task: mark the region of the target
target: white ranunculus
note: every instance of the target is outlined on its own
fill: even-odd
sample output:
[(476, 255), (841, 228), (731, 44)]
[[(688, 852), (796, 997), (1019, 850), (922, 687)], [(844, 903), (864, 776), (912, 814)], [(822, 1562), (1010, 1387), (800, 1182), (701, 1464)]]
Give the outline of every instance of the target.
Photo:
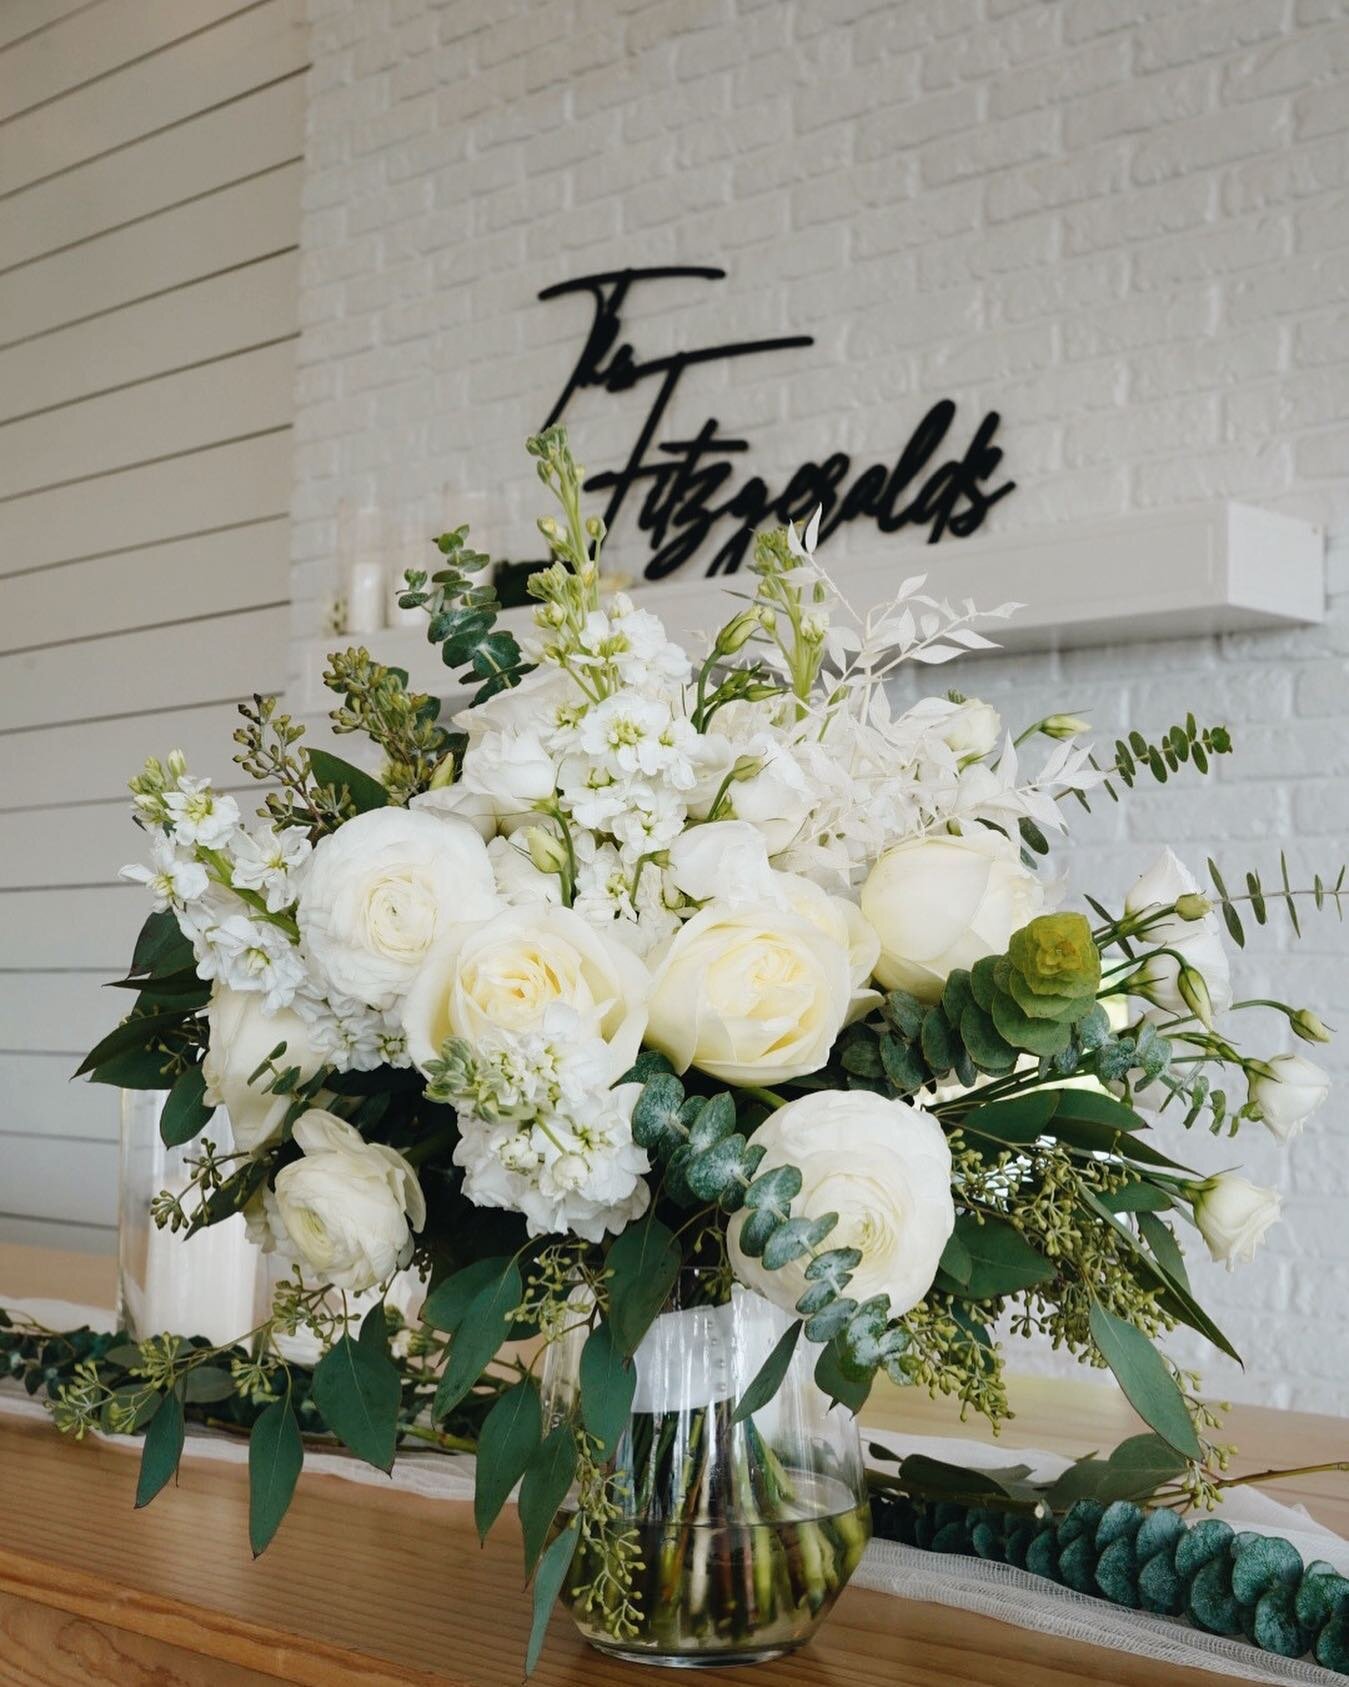
[(376, 1008), (389, 1009), (404, 995), (435, 942), (455, 922), (484, 919), (500, 907), (486, 846), (467, 821), (386, 807), (358, 815), (318, 842), (304, 872), (297, 916), (303, 944), (329, 992), (347, 996)]
[(823, 1065), (851, 1007), (852, 988), (848, 942), (774, 900), (734, 908), (715, 901), (703, 908), (675, 935), (656, 968), (651, 991), (647, 1042), (666, 1053), (680, 1072), (692, 1065), (729, 1083), (763, 1084), (811, 1073)]
[(1267, 1072), (1253, 1074), (1249, 1082), (1249, 1098), (1258, 1106), (1260, 1119), (1277, 1139), (1285, 1141), (1300, 1133), (1306, 1121), (1320, 1106), (1329, 1092), (1330, 1082), (1328, 1075), (1316, 1064), (1295, 1053), (1284, 1053), (1263, 1061)]
[(429, 955), (403, 1006), (403, 1019), (412, 1060), (421, 1070), (438, 1057), (445, 1040), (454, 1035), (473, 1043), (488, 1031), (540, 1031), (549, 1008), (561, 1002), (579, 1015), (578, 1036), (599, 1038), (610, 1048), (610, 1083), (633, 1063), (646, 1025), (646, 998), (650, 980), (645, 964), (627, 947), (568, 908), (540, 905), (507, 909), (486, 922), (452, 928)]
[(265, 1087), (271, 1076), (265, 1072), (255, 1085), (248, 1079), (282, 1041), (286, 1049), (274, 1064), (281, 1070), (297, 1066), (303, 1083), (322, 1067), (325, 1059), (313, 1043), (306, 1022), (289, 1007), (268, 1015), (258, 994), (235, 990), (216, 982), (207, 1012), (208, 1044), (202, 1063), (206, 1103), (224, 1106), (228, 1114), (235, 1148), (250, 1153), (265, 1144), (279, 1129), (290, 1104), (290, 1096), (269, 1093)]
[[(1186, 920), (1174, 914), (1158, 922), (1133, 941), (1135, 950), (1144, 956), (1149, 948), (1167, 947), (1181, 956), (1204, 980), (1213, 1012), (1223, 1013), (1232, 1003), (1229, 962), (1217, 914), (1211, 911), (1198, 920)], [(1168, 847), (1125, 896), (1125, 912), (1133, 917), (1174, 903), (1182, 896), (1199, 892), (1198, 882), (1186, 867)], [(1155, 954), (1145, 958), (1139, 983), (1146, 985), (1146, 999), (1169, 1012), (1188, 1016), (1191, 1010), (1179, 988), (1179, 964), (1173, 955)]]
[(926, 1002), (936, 1002), (952, 969), (969, 968), (986, 955), (1003, 953), (1012, 934), (1045, 910), (1045, 891), (1040, 879), (1021, 863), (1016, 845), (999, 833), (978, 827), (965, 835), (934, 835), (897, 844), (878, 859), (861, 891), (861, 912), (880, 940), (880, 956), (874, 975), (886, 988), (901, 989)]
[(415, 1170), (402, 1155), (385, 1145), (365, 1141), (354, 1127), (326, 1111), (314, 1108), (295, 1123), (293, 1135), (304, 1156), (282, 1168), (275, 1177), (275, 1198), (279, 1217), (301, 1261), (322, 1281), (355, 1294), (372, 1288), (409, 1263), (414, 1247), (412, 1235), (426, 1223), (426, 1204)]
[[(860, 1302), (874, 1295), (888, 1294), (892, 1314), (899, 1315), (917, 1304), (928, 1291), (954, 1224), (950, 1151), (936, 1118), (907, 1102), (880, 1097), (868, 1091), (825, 1091), (811, 1093), (778, 1109), (756, 1130), (751, 1141), (766, 1148), (760, 1172), (789, 1164), (800, 1170), (803, 1188), (792, 1204), (793, 1215), (815, 1218), (834, 1211), (840, 1220), (822, 1246), (857, 1248), (863, 1256), (846, 1293)], [(745, 1217), (744, 1210), (731, 1219), (728, 1242), (732, 1265), (739, 1280), (789, 1310), (807, 1287), (803, 1259), (773, 1271), (742, 1251), (739, 1240)]]
[(1232, 1269), (1237, 1262), (1250, 1263), (1266, 1232), (1280, 1217), (1281, 1199), (1275, 1190), (1257, 1186), (1238, 1173), (1224, 1173), (1208, 1180), (1202, 1187), (1194, 1202), (1195, 1222), (1213, 1258)]
[(480, 796), (491, 806), (499, 829), (508, 832), (532, 819), (536, 811), (535, 805), (553, 796), (556, 783), (556, 767), (534, 730), (490, 730), (476, 739), (465, 755), (460, 781), (466, 792)]
[(759, 828), (745, 820), (712, 822), (687, 828), (669, 847), (668, 877), (677, 889), (692, 900), (700, 903), (715, 899), (735, 905), (772, 898), (775, 875), (769, 864), (766, 840)]

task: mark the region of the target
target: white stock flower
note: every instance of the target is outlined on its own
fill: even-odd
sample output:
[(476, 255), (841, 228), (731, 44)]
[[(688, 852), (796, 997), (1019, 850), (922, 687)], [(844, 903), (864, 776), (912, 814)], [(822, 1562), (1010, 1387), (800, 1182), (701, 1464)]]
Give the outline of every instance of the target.
[(212, 790), (210, 778), (192, 778), (184, 776), (179, 779), (177, 788), (166, 793), (164, 803), (173, 837), (183, 848), (197, 845), (217, 849), (227, 844), (240, 824), (240, 812), (235, 799)]
[(770, 900), (737, 908), (713, 901), (687, 922), (673, 939), (655, 969), (649, 1005), (648, 1044), (665, 1052), (679, 1072), (692, 1065), (729, 1083), (764, 1084), (811, 1073), (823, 1065), (849, 1011), (852, 993), (848, 944), (803, 916)]
[(327, 1064), (340, 1071), (372, 1071), (383, 1065), (405, 1067), (410, 1064), (402, 1025), (391, 1012), (374, 1009), (355, 999), (335, 994), (320, 999), (303, 992), (296, 996), (294, 1007), (306, 1023), (311, 1044)]
[(153, 892), (155, 910), (181, 909), (205, 895), (210, 885), (206, 869), (191, 858), (179, 855), (167, 837), (160, 833), (154, 836), (151, 846), (152, 865), (129, 864), (121, 868), (119, 876), (129, 881), (142, 884)]
[(1201, 1188), (1194, 1201), (1195, 1222), (1214, 1260), (1226, 1264), (1231, 1271), (1237, 1262), (1250, 1263), (1266, 1232), (1280, 1217), (1281, 1199), (1276, 1191), (1258, 1186), (1239, 1174), (1228, 1172), (1209, 1179)]
[[(790, 1164), (802, 1173), (802, 1189), (791, 1205), (794, 1215), (815, 1218), (834, 1211), (840, 1220), (822, 1246), (856, 1248), (863, 1254), (847, 1292), (860, 1302), (879, 1293), (889, 1295), (891, 1314), (902, 1314), (920, 1301), (929, 1289), (954, 1223), (950, 1151), (937, 1119), (909, 1103), (854, 1090), (815, 1092), (785, 1105), (769, 1116), (750, 1139), (767, 1149), (759, 1173)], [(733, 1216), (726, 1239), (737, 1278), (778, 1305), (792, 1310), (807, 1284), (802, 1260), (771, 1271), (739, 1246), (746, 1213)]]
[(202, 1062), (206, 1103), (226, 1108), (235, 1147), (249, 1154), (268, 1142), (280, 1127), (290, 1104), (290, 1095), (269, 1093), (272, 1072), (264, 1071), (255, 1084), (249, 1078), (281, 1042), (286, 1048), (272, 1063), (277, 1071), (299, 1068), (299, 1082), (306, 1082), (325, 1064), (322, 1053), (314, 1046), (304, 1020), (290, 1008), (267, 1013), (257, 993), (237, 991), (217, 981), (207, 1010), (208, 1044)]
[(492, 1031), (527, 1032), (540, 1030), (549, 1010), (559, 1003), (576, 1012), (579, 1036), (599, 1038), (609, 1051), (608, 1083), (618, 1077), (635, 1059), (646, 1023), (647, 970), (635, 953), (570, 909), (541, 905), (508, 909), (483, 923), (453, 927), (430, 952), (403, 1005), (402, 1016), (413, 1061), (423, 1070), (438, 1057), (447, 1037), (462, 1037), (472, 1046)]
[(1253, 1073), (1249, 1081), (1249, 1100), (1259, 1108), (1258, 1117), (1278, 1140), (1286, 1141), (1300, 1133), (1305, 1123), (1325, 1100), (1330, 1088), (1330, 1078), (1318, 1065), (1296, 1053), (1284, 1053), (1267, 1059), (1262, 1063), (1266, 1071)]
[(879, 858), (861, 890), (861, 911), (880, 940), (880, 956), (874, 975), (886, 988), (905, 990), (924, 1002), (936, 1002), (952, 969), (969, 967), (985, 956), (1003, 952), (1011, 935), (1045, 909), (1045, 889), (1035, 874), (1021, 864), (1016, 846), (1002, 835), (980, 827), (962, 836), (935, 835), (900, 843)]
[(187, 920), (182, 929), (193, 939), (199, 977), (209, 980), (219, 980), (236, 991), (260, 993), (265, 1011), (272, 1014), (288, 1006), (308, 980), (303, 958), (288, 936), (274, 924), (230, 912), (218, 914), (204, 912), (201, 921)]
[(294, 1125), (293, 1137), (304, 1157), (283, 1167), (275, 1177), (275, 1197), (280, 1219), (300, 1259), (324, 1282), (355, 1294), (371, 1288), (409, 1262), (414, 1248), (412, 1234), (426, 1223), (426, 1203), (415, 1171), (403, 1156), (388, 1146), (365, 1141), (356, 1129), (327, 1111), (313, 1108)]
[(302, 940), (326, 989), (382, 1009), (390, 1007), (404, 995), (436, 941), (454, 922), (485, 919), (500, 906), (486, 846), (467, 821), (384, 807), (362, 813), (319, 841), (309, 862), (299, 900), (298, 919)]
[(304, 831), (297, 827), (288, 827), (279, 831), (272, 827), (254, 834), (241, 831), (232, 844), (233, 864), (231, 878), (235, 887), (253, 890), (263, 895), (269, 912), (280, 912), (295, 900), (296, 891), (292, 876), (300, 868), (311, 853), (311, 845)]
[[(1145, 999), (1171, 1013), (1188, 1015), (1191, 1009), (1180, 992), (1178, 955), (1203, 978), (1213, 1012), (1221, 1013), (1232, 1005), (1229, 958), (1224, 946), (1217, 914), (1211, 911), (1197, 920), (1185, 920), (1175, 913), (1164, 918), (1133, 940), (1136, 952), (1145, 957), (1138, 978)], [(1168, 847), (1125, 896), (1125, 912), (1134, 917), (1172, 904), (1184, 895), (1198, 893), (1199, 884), (1186, 866)], [(1163, 945), (1176, 954), (1148, 954)]]

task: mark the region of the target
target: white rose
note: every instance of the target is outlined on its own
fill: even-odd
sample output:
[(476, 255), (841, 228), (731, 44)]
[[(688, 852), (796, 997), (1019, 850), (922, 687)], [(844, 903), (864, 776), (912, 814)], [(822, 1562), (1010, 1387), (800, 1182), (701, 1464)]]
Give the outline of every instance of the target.
[(293, 1135), (304, 1156), (280, 1169), (274, 1181), (278, 1215), (300, 1259), (324, 1282), (352, 1293), (368, 1290), (408, 1264), (413, 1252), (412, 1232), (422, 1229), (426, 1218), (425, 1200), (414, 1169), (401, 1154), (384, 1145), (365, 1141), (357, 1130), (331, 1113), (316, 1109), (305, 1114), (295, 1125)]
[(647, 967), (631, 950), (568, 908), (542, 905), (509, 909), (480, 924), (456, 927), (433, 949), (407, 997), (402, 1014), (411, 1059), (422, 1070), (437, 1057), (446, 1038), (459, 1035), (471, 1044), (488, 1031), (540, 1032), (548, 1009), (559, 1002), (579, 1015), (578, 1035), (599, 1037), (610, 1049), (609, 1082), (621, 1075), (635, 1060), (646, 1024)]
[(680, 1072), (692, 1065), (729, 1083), (763, 1084), (811, 1073), (823, 1065), (849, 1011), (852, 992), (848, 944), (810, 920), (771, 900), (739, 908), (711, 902), (683, 926), (664, 953), (652, 982), (647, 1043), (665, 1052)]
[(1328, 1075), (1314, 1063), (1295, 1053), (1284, 1053), (1264, 1061), (1265, 1072), (1256, 1072), (1249, 1081), (1249, 1098), (1259, 1109), (1259, 1118), (1277, 1139), (1285, 1141), (1300, 1133), (1306, 1121), (1320, 1106), (1329, 1092), (1330, 1082)]
[(318, 842), (305, 870), (298, 907), (298, 921), (304, 946), (330, 991), (381, 1009), (391, 1008), (406, 991), (436, 940), (454, 922), (483, 919), (500, 907), (486, 846), (468, 822), (390, 807), (361, 813)]
[(1259, 1187), (1237, 1173), (1223, 1173), (1207, 1181), (1200, 1189), (1194, 1203), (1195, 1222), (1213, 1258), (1232, 1269), (1237, 1262), (1249, 1262), (1266, 1232), (1280, 1216), (1281, 1198), (1275, 1190)]
[[(909, 1310), (926, 1295), (954, 1225), (950, 1150), (937, 1119), (907, 1102), (880, 1097), (868, 1091), (826, 1091), (811, 1093), (778, 1109), (756, 1130), (751, 1141), (767, 1149), (760, 1172), (789, 1164), (801, 1172), (803, 1188), (792, 1204), (793, 1216), (816, 1217), (835, 1211), (840, 1219), (822, 1247), (856, 1247), (863, 1257), (846, 1292), (858, 1301), (887, 1293), (894, 1316)], [(730, 1220), (728, 1243), (733, 1268), (740, 1281), (786, 1309), (792, 1309), (806, 1287), (805, 1258), (774, 1271), (744, 1253), (739, 1242), (746, 1214), (743, 1209)]]
[(774, 896), (777, 900), (818, 927), (848, 951), (853, 1000), (850, 1017), (854, 1017), (879, 997), (876, 992), (867, 988), (880, 955), (880, 940), (858, 906), (847, 898), (829, 893), (812, 880), (797, 874), (774, 872), (772, 876)]
[(980, 827), (963, 836), (937, 835), (899, 843), (879, 858), (861, 890), (861, 912), (880, 940), (880, 953), (874, 976), (887, 988), (905, 990), (924, 1002), (936, 1002), (952, 969), (972, 967), (981, 957), (1004, 952), (1011, 935), (1044, 910), (1046, 894), (1039, 878), (1021, 863), (1016, 845), (999, 833)]
[(290, 1104), (290, 1097), (266, 1092), (270, 1074), (264, 1072), (255, 1085), (248, 1080), (279, 1043), (285, 1042), (285, 1051), (275, 1063), (278, 1069), (299, 1068), (301, 1083), (316, 1074), (325, 1060), (310, 1038), (309, 1028), (297, 1013), (287, 1008), (268, 1015), (258, 993), (237, 991), (216, 982), (207, 1012), (208, 1044), (202, 1063), (207, 1103), (226, 1107), (236, 1148), (249, 1154), (266, 1143), (280, 1127)]
[[(1224, 1012), (1233, 1002), (1228, 957), (1223, 943), (1217, 914), (1211, 911), (1198, 920), (1185, 920), (1174, 914), (1155, 924), (1133, 941), (1138, 952), (1163, 946), (1173, 950), (1204, 979), (1213, 1012)], [(1198, 893), (1199, 885), (1193, 875), (1168, 847), (1135, 884), (1125, 897), (1125, 912), (1133, 917), (1174, 903), (1184, 895)], [(1151, 955), (1145, 960), (1138, 983), (1146, 986), (1145, 999), (1169, 1012), (1188, 1016), (1191, 1010), (1179, 990), (1179, 964), (1173, 955)]]

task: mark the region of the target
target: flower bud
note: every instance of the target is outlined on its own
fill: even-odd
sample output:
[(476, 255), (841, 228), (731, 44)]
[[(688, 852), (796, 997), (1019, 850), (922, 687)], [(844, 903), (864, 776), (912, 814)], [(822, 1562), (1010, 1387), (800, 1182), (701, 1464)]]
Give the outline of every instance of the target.
[(1177, 981), (1178, 989), (1183, 1002), (1208, 1030), (1213, 1030), (1213, 1011), (1208, 988), (1202, 975), (1194, 968), (1184, 964), (1179, 968)]
[(1046, 735), (1058, 740), (1065, 740), (1091, 730), (1089, 722), (1077, 716), (1066, 714), (1055, 714), (1043, 720), (1040, 724), (1040, 731)]
[(585, 530), (588, 537), (593, 540), (601, 539), (605, 536), (606, 528), (602, 518), (592, 515), (585, 520)]
[(451, 752), (445, 755), (437, 764), (433, 772), (428, 789), (437, 790), (446, 788), (454, 784), (456, 772), (455, 755)]
[(167, 761), (167, 769), (168, 777), (175, 782), (180, 781), (185, 775), (187, 771), (187, 761), (184, 752), (180, 749), (175, 749), (168, 754)]
[(730, 778), (739, 781), (752, 779), (763, 770), (764, 762), (762, 758), (745, 755), (738, 757), (731, 770)]
[(1312, 1010), (1302, 1009), (1290, 1016), (1290, 1025), (1295, 1034), (1303, 1040), (1314, 1043), (1328, 1043), (1331, 1039), (1331, 1032), (1321, 1019)]
[(551, 516), (544, 516), (537, 519), (537, 527), (541, 534), (551, 542), (560, 541), (563, 536), (563, 530), (555, 518)]
[(760, 623), (757, 610), (750, 608), (737, 615), (720, 630), (714, 647), (717, 654), (724, 656), (735, 654), (750, 640), (759, 629)]
[(1174, 909), (1180, 919), (1191, 922), (1203, 919), (1212, 910), (1212, 901), (1201, 892), (1188, 892), (1181, 895), (1175, 902)]
[(564, 841), (555, 834), (540, 826), (531, 826), (526, 830), (525, 839), (532, 864), (539, 871), (546, 874), (561, 874), (567, 866), (568, 859)]
[(1276, 1191), (1255, 1185), (1238, 1173), (1224, 1173), (1189, 1188), (1196, 1224), (1213, 1258), (1232, 1269), (1238, 1261), (1249, 1262), (1268, 1229), (1280, 1216), (1281, 1199)]
[(809, 643), (819, 643), (823, 641), (828, 628), (828, 617), (821, 614), (813, 613), (803, 617), (801, 625), (802, 637)]

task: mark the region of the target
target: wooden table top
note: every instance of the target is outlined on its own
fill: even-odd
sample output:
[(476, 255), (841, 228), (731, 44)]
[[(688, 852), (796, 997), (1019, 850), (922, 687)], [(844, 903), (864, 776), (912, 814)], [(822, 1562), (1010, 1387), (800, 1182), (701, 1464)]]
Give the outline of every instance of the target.
[[(443, 1687), (518, 1687), (529, 1618), (512, 1515), (478, 1548), (468, 1507), (307, 1474), (274, 1544), (256, 1565), (248, 1558), (246, 1481), (242, 1467), (186, 1458), (178, 1485), (141, 1513), (132, 1509), (136, 1456), (95, 1442), (71, 1444), (50, 1428), (0, 1419), (0, 1681), (47, 1687), (126, 1682), (146, 1687), (260, 1687), (279, 1681), (345, 1687), (422, 1683)], [(817, 1638), (794, 1657), (752, 1669), (703, 1671), (704, 1681), (769, 1687), (1209, 1687), (1232, 1678), (1185, 1670), (1012, 1627), (977, 1615), (851, 1588)], [(1113, 1444), (1139, 1427), (1117, 1392), (1092, 1382), (1021, 1379), (1011, 1390), (1018, 1416), (1004, 1440), (1077, 1454)], [(1349, 1449), (1349, 1423), (1339, 1419), (1240, 1407), (1227, 1426), (1244, 1451), (1239, 1469), (1343, 1458)], [(38, 1294), (99, 1304), (112, 1299), (109, 1260), (0, 1246), (0, 1300)], [(559, 1611), (534, 1680), (541, 1687), (635, 1687), (649, 1677), (587, 1649)], [(874, 1397), (866, 1416), (871, 1425), (988, 1440), (982, 1425), (961, 1425), (946, 1405), (890, 1390)], [(1276, 1490), (1349, 1535), (1349, 1477), (1302, 1478)]]

